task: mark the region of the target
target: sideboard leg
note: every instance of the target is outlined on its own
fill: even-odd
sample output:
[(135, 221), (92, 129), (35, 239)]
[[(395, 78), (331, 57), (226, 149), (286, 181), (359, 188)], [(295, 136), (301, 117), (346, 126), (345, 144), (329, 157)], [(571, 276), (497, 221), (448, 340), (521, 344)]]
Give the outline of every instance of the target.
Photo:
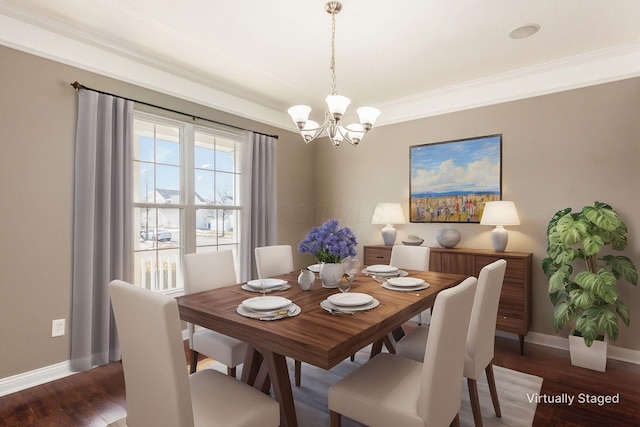
[(524, 342), (525, 336), (520, 334), (519, 334), (520, 350), (520, 354), (523, 355), (524, 355)]

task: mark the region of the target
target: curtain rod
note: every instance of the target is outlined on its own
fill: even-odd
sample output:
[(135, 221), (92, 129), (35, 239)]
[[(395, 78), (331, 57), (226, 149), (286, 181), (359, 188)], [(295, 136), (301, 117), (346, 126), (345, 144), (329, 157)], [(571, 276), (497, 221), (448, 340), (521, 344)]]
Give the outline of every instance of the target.
[(124, 97), (114, 94), (90, 88), (83, 85), (76, 81), (76, 82), (69, 84), (77, 90), (80, 89), (90, 90), (98, 93), (122, 98), (140, 104), (178, 114), (185, 116), (191, 117), (195, 121), (196, 119), (205, 121), (228, 127), (244, 131), (249, 131), (258, 134), (278, 139), (278, 135), (270, 135), (265, 133), (259, 132), (228, 124), (195, 115), (182, 112), (168, 108), (133, 99)]

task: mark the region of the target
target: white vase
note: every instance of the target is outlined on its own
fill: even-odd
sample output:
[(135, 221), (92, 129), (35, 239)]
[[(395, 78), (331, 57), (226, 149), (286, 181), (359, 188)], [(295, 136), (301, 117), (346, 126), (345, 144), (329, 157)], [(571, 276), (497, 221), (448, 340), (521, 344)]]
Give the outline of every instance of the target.
[(343, 265), (339, 263), (321, 263), (320, 268), (319, 275), (322, 282), (322, 286), (325, 288), (337, 288), (338, 284), (344, 273)]
[(608, 336), (605, 336), (605, 340), (603, 341), (594, 340), (591, 347), (587, 347), (582, 337), (571, 334), (570, 333), (569, 338), (570, 356), (572, 365), (599, 371), (603, 373), (606, 369), (607, 358)]

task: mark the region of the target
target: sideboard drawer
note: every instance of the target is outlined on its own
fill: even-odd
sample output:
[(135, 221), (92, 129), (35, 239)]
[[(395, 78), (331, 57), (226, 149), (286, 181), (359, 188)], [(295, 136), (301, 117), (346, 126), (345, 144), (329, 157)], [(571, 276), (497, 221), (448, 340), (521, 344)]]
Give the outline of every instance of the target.
[(365, 246), (364, 251), (364, 264), (366, 265), (385, 264), (389, 264), (390, 260), (392, 246), (383, 247), (377, 246)]

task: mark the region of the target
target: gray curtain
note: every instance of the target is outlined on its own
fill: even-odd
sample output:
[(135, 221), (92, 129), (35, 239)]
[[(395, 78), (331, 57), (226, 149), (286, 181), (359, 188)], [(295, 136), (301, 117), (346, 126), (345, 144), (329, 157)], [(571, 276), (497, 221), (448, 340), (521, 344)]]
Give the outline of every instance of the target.
[(252, 279), (255, 275), (254, 248), (262, 246), (277, 244), (277, 187), (276, 172), (277, 168), (276, 155), (276, 138), (249, 132), (243, 146), (242, 157), (243, 161), (241, 191), (242, 199), (241, 228), (240, 281), (246, 281)]
[(78, 114), (75, 147), (73, 281), (71, 332), (71, 366), (73, 370), (82, 371), (120, 359), (120, 351), (108, 291), (108, 283), (115, 278), (131, 282), (133, 241), (132, 226), (132, 184), (133, 102), (81, 88), (78, 92)]

